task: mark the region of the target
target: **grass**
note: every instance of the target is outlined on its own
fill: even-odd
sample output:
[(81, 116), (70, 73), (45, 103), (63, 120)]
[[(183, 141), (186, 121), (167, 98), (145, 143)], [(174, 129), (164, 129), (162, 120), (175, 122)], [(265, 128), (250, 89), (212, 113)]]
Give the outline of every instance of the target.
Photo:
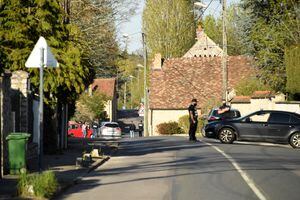
[(28, 174), (24, 173), (20, 175), (20, 178), (18, 184), (18, 192), (19, 196), (24, 197), (33, 197), (41, 199), (47, 199), (52, 197), (56, 192), (58, 188), (58, 182), (54, 173), (55, 172), (49, 171), (45, 171), (45, 172), (33, 174)]

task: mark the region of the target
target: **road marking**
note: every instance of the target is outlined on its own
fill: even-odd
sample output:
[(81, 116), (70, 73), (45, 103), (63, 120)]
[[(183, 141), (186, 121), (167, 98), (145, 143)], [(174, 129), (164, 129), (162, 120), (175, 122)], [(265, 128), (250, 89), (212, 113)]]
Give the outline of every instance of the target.
[(219, 148), (211, 144), (204, 141), (201, 141), (208, 145), (212, 147), (220, 153), (231, 162), (231, 163), (234, 167), (240, 174), (244, 180), (252, 190), (255, 194), (260, 200), (267, 200), (267, 199), (263, 194), (258, 188), (255, 184), (253, 180), (248, 176), (246, 172), (241, 169), (241, 168), (235, 160), (235, 159), (231, 157), (231, 156), (227, 154)]
[(268, 143), (262, 142), (253, 142), (239, 141), (235, 141), (236, 144), (244, 144), (255, 145), (264, 146), (279, 147), (288, 148), (292, 148), (290, 145), (284, 144)]

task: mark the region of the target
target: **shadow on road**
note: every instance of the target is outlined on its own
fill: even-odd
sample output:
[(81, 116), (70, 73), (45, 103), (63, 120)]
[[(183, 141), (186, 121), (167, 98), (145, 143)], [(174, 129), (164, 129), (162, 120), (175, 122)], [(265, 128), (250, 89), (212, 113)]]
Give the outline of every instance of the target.
[[(80, 184), (81, 186), (78, 192), (82, 190), (88, 190), (99, 186), (120, 184), (163, 179), (167, 179), (177, 177), (189, 176), (194, 177), (198, 175), (213, 175), (209, 177), (219, 177), (214, 180), (212, 179), (207, 180), (209, 184), (216, 188), (226, 186), (228, 184), (219, 184), (224, 174), (233, 173), (237, 173), (230, 162), (221, 154), (202, 142), (189, 142), (186, 138), (178, 137), (155, 137), (151, 138), (141, 138), (125, 139), (120, 142), (120, 149), (114, 157), (120, 159), (115, 166), (107, 167), (96, 171), (88, 175)], [(300, 165), (300, 159), (296, 153), (290, 149), (279, 148), (275, 148), (270, 151), (271, 148), (262, 146), (253, 146), (253, 150), (249, 151), (245, 150), (248, 145), (243, 148), (242, 144), (234, 144), (230, 145), (224, 145), (232, 157), (237, 161), (244, 171), (253, 172), (278, 172), (279, 176), (285, 170), (298, 170)], [(289, 151), (287, 153), (293, 153), (292, 157), (286, 157), (284, 152), (279, 150)], [(276, 179), (276, 176), (271, 176), (263, 181), (271, 181)], [(232, 193), (237, 192), (228, 187), (227, 191)], [(132, 176), (122, 176), (130, 173)], [(164, 173), (172, 171), (176, 173)], [(115, 178), (110, 180), (110, 176)], [(125, 164), (123, 163), (122, 159), (124, 159)], [(98, 181), (95, 177), (99, 177)], [(283, 167), (282, 163), (286, 164)], [(216, 141), (220, 146), (220, 143)]]

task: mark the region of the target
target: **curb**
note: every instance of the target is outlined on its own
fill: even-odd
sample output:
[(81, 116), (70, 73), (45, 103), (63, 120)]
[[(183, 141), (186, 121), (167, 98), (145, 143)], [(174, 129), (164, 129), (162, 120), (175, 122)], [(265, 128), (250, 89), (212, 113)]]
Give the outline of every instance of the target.
[[(55, 195), (51, 198), (49, 199), (54, 199), (58, 198), (61, 194), (71, 187), (77, 184), (82, 180), (84, 176), (95, 170), (95, 169), (99, 167), (108, 161), (111, 157), (112, 156), (107, 156), (103, 159), (100, 159), (95, 162), (89, 167), (88, 168), (83, 174), (77, 177), (72, 181), (68, 184), (65, 185), (58, 190)], [(114, 155), (118, 150), (118, 148), (112, 150), (111, 155)]]

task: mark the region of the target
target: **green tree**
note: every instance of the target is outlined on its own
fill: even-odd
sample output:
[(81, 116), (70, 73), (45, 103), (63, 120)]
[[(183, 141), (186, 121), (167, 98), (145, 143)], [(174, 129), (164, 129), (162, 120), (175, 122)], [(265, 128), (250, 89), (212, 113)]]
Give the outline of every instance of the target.
[(72, 101), (76, 98), (76, 94), (81, 93), (89, 82), (92, 70), (82, 65), (81, 60), (82, 53), (78, 44), (78, 29), (68, 24), (64, 24), (64, 12), (61, 7), (58, 0), (49, 1), (47, 0), (30, 0), (26, 1), (18, 0), (4, 0), (0, 6), (0, 49), (1, 55), (0, 62), (3, 68), (9, 69), (13, 71), (18, 70), (24, 70), (30, 72), (31, 81), (36, 90), (39, 84), (39, 73), (38, 69), (25, 69), (25, 63), (39, 36), (44, 36), (51, 47), (54, 54), (60, 64), (59, 69), (45, 69), (44, 81), (45, 97), (45, 101), (49, 103), (55, 103), (57, 98), (63, 103)]
[(126, 104), (132, 106), (132, 108), (134, 108), (138, 106), (141, 101), (143, 97), (144, 77), (143, 79), (144, 71), (144, 70), (140, 63), (143, 63), (143, 59), (140, 55), (134, 54), (127, 54), (117, 60), (116, 64), (118, 67), (118, 87), (119, 99), (119, 103), (118, 107), (122, 109), (124, 98), (125, 86), (125, 82), (127, 83), (126, 86), (126, 94), (127, 100)]
[(250, 55), (256, 58), (256, 64), (261, 70), (261, 79), (272, 87), (276, 91), (285, 91), (286, 77), (286, 72), (284, 62), (284, 52), (285, 48), (291, 45), (299, 43), (300, 37), (300, 4), (298, 0), (271, 0), (267, 1), (255, 0), (242, 0), (241, 5), (243, 9), (240, 16), (241, 18), (243, 33), (242, 37), (243, 39), (243, 43)]
[[(228, 54), (229, 55), (241, 55), (245, 53), (243, 46), (241, 35), (242, 30), (240, 29), (238, 11), (239, 13), (239, 8), (237, 4), (231, 4), (227, 9), (227, 18), (226, 22), (227, 30)], [(215, 16), (211, 15), (207, 15), (202, 22), (203, 27), (206, 34), (217, 44), (218, 44), (221, 48), (223, 44), (222, 33), (223, 29), (222, 24), (222, 18), (221, 16), (216, 18)]]
[(241, 82), (236, 86), (235, 91), (236, 89), (236, 94), (239, 95), (246, 96), (250, 96), (256, 91), (269, 90), (273, 90), (269, 87), (271, 86), (266, 85), (259, 80), (255, 78), (256, 79), (247, 79)]
[(116, 39), (115, 21), (113, 15), (114, 11), (111, 2), (107, 0), (81, 0), (79, 1), (71, 1), (70, 6), (70, 20), (71, 24), (78, 26), (81, 32), (80, 38), (83, 51), (83, 55), (82, 58), (86, 63), (94, 68), (97, 77), (102, 77), (111, 76), (116, 73), (116, 67), (114, 66), (114, 62), (117, 58), (118, 54), (118, 47)]
[(99, 92), (93, 92), (93, 94), (89, 95), (91, 94), (85, 93), (81, 94), (76, 104), (75, 118), (77, 121), (81, 121), (92, 122), (96, 119), (103, 119), (107, 116), (104, 116), (104, 112), (105, 104), (109, 98), (105, 95)]
[(69, 13), (69, 21), (79, 27), (81, 32), (80, 38), (83, 51), (82, 59), (95, 69), (96, 77), (113, 77), (117, 72), (117, 67), (115, 66), (115, 62), (118, 58), (119, 54), (119, 49), (116, 37), (116, 31), (119, 24), (129, 19), (130, 16), (135, 13), (135, 9), (138, 4), (133, 0), (79, 0), (77, 1), (69, 1), (66, 7), (70, 9), (65, 12)]
[(147, 0), (143, 14), (143, 28), (146, 35), (146, 39), (147, 45), (150, 51), (150, 55), (152, 56), (156, 53), (161, 53), (163, 57), (167, 58), (174, 57), (180, 57), (186, 53), (195, 42), (195, 29), (196, 24), (194, 20), (193, 9), (193, 0), (167, 0), (163, 1), (153, 0)]
[(295, 94), (300, 93), (300, 45), (296, 45), (298, 46), (289, 47), (291, 48), (286, 49), (285, 54), (285, 60), (287, 76), (287, 83), (286, 88), (287, 86), (287, 91), (291, 93), (291, 94)]

